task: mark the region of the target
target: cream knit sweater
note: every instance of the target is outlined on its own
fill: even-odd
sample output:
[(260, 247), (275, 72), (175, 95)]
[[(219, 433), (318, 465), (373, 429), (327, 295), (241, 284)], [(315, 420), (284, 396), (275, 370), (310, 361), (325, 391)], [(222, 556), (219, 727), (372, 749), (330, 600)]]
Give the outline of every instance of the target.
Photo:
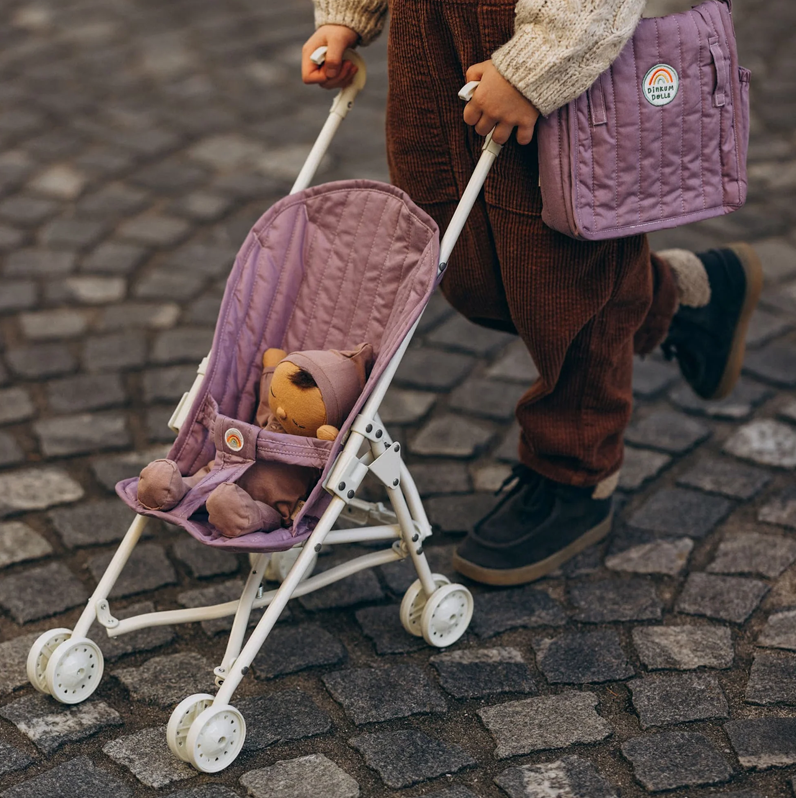
[[(530, 101), (543, 115), (547, 115), (584, 92), (612, 62), (632, 35), (644, 9), (645, 0), (516, 0), (515, 36), (490, 56), (497, 70)], [(345, 25), (360, 34), (362, 45), (368, 44), (378, 36), (382, 29), (387, 11), (387, 0), (314, 0), (316, 25), (331, 24)]]

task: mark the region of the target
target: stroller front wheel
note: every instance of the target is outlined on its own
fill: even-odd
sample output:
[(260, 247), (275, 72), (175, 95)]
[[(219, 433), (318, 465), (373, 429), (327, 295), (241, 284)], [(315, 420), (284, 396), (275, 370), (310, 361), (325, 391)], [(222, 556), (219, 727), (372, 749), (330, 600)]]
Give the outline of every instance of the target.
[(464, 634), (468, 627), (473, 614), (474, 604), (472, 595), (466, 587), (456, 584), (448, 584), (438, 589), (426, 602), (420, 621), (423, 636), (428, 644), (441, 648), (452, 645)]
[(206, 694), (195, 694), (186, 698), (178, 704), (172, 713), (167, 726), (167, 744), (174, 755), (186, 762), (190, 761), (187, 751), (186, 742), (189, 730), (194, 720), (206, 709), (213, 704), (213, 696)]
[(242, 748), (246, 733), (246, 724), (240, 712), (230, 705), (210, 706), (201, 712), (191, 725), (186, 740), (186, 753), (189, 761), (198, 771), (212, 773), (221, 771), (234, 761)]
[(92, 695), (99, 685), (104, 669), (104, 658), (97, 644), (87, 638), (71, 637), (59, 645), (51, 654), (46, 670), (46, 683), (49, 693), (61, 703), (70, 704), (80, 703)]
[(64, 627), (45, 631), (35, 640), (29, 652), (26, 667), (28, 680), (37, 691), (46, 694), (50, 694), (46, 679), (47, 667), (51, 656), (58, 646), (70, 638), (72, 631)]
[[(423, 589), (421, 580), (417, 578), (407, 590), (400, 605), (400, 620), (405, 630), (416, 637), (423, 637), (420, 620), (428, 598)], [(437, 589), (450, 584), (450, 580), (442, 574), (431, 574)]]

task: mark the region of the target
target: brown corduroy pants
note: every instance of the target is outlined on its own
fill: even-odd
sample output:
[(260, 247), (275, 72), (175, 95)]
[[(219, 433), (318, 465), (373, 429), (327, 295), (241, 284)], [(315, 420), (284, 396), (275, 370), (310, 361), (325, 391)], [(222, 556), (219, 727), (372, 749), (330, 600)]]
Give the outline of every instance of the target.
[[(550, 229), (542, 222), (536, 145), (520, 146), (512, 138), (499, 156), (450, 260), (441, 288), (456, 310), (478, 324), (519, 334), (529, 350), (541, 377), (519, 401), (516, 414), (521, 428), (520, 458), (528, 467), (556, 481), (581, 486), (594, 485), (619, 470), (623, 455), (623, 435), (631, 414), (633, 353), (648, 354), (665, 336), (677, 303), (675, 284), (667, 264), (651, 255), (645, 235), (599, 243), (575, 241)], [(483, 139), (462, 121), (463, 104), (456, 98), (468, 66), (485, 60), (513, 35), (515, 0), (391, 0), (387, 133), (390, 176), (445, 229), (480, 154)]]

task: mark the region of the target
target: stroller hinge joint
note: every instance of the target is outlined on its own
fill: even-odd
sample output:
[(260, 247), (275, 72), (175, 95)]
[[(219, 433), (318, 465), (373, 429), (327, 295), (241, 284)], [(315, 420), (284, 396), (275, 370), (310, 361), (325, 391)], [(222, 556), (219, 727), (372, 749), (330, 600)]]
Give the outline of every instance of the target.
[(342, 499), (347, 505), (356, 497), (356, 492), (368, 471), (368, 466), (355, 458), (341, 474), (333, 473), (334, 481), (327, 479), (326, 490)]
[(400, 445), (398, 442), (394, 442), (380, 455), (370, 464), (369, 469), (372, 474), (384, 484), (388, 490), (396, 490), (400, 484), (401, 474), (401, 464)]
[(108, 600), (104, 599), (96, 602), (96, 613), (97, 619), (101, 625), (109, 629), (116, 628), (119, 624), (119, 620), (111, 614)]
[(366, 439), (376, 442), (386, 443), (388, 439), (386, 431), (382, 425), (361, 414), (357, 416), (351, 427), (351, 431), (361, 434)]

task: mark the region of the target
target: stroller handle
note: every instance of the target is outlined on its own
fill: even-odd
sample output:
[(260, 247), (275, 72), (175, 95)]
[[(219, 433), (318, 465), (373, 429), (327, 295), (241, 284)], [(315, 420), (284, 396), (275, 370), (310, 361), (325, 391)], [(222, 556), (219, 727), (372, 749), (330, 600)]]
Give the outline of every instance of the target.
[[(318, 137), (291, 189), (290, 194), (294, 194), (309, 186), (338, 128), (352, 107), (357, 96), (366, 84), (367, 72), (366, 66), (362, 57), (352, 49), (346, 49), (343, 56), (343, 61), (351, 61), (358, 69), (350, 85), (339, 92), (334, 99), (327, 120)], [(326, 45), (316, 49), (309, 58), (317, 65), (324, 64), (327, 49)]]

